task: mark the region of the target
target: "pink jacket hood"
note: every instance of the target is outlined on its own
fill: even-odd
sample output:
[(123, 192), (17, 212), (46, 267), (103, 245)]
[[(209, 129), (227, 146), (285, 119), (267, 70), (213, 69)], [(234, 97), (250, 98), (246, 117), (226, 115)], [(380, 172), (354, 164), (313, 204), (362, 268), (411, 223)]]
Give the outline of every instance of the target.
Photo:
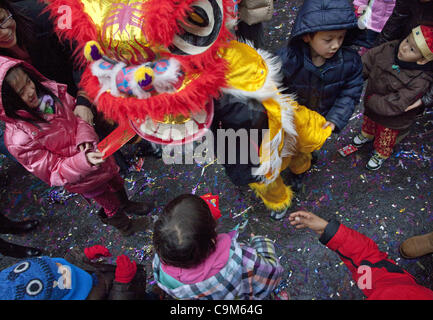
[[(4, 110), (2, 97), (1, 93), (3, 89), (3, 84), (5, 80), (6, 75), (10, 69), (19, 66), (23, 67), (23, 69), (28, 70), (39, 76), (43, 80), (43, 84), (50, 88), (57, 96), (58, 92), (58, 88), (53, 84), (57, 84), (53, 81), (49, 80), (42, 75), (32, 66), (28, 63), (24, 61), (15, 59), (10, 57), (0, 56), (0, 116), (0, 120), (6, 122), (15, 122), (16, 120), (7, 117)], [(64, 85), (60, 85), (60, 87), (67, 87)]]
[(355, 9), (360, 11), (357, 13), (361, 13), (361, 9), (364, 8), (364, 12), (358, 19), (358, 24), (360, 28), (365, 28), (370, 29), (376, 32), (381, 32), (385, 25), (388, 19), (392, 15), (396, 0), (354, 0), (353, 2)]
[(202, 263), (196, 267), (187, 269), (166, 265), (161, 262), (161, 266), (164, 272), (165, 272), (177, 280), (185, 284), (194, 284), (205, 280), (215, 275), (227, 264), (230, 253), (231, 239), (232, 239), (230, 234), (218, 234), (216, 241), (216, 247), (214, 252)]

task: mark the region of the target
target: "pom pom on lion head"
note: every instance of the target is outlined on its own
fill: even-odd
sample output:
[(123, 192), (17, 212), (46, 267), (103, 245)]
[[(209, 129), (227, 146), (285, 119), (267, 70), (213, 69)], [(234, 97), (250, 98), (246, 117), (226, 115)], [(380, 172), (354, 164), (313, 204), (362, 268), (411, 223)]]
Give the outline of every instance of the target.
[[(219, 55), (218, 51), (227, 45), (233, 36), (230, 30), (236, 23), (237, 0), (105, 0), (101, 1), (87, 0), (50, 0), (46, 8), (55, 21), (56, 31), (60, 38), (67, 39), (76, 46), (75, 55), (76, 62), (86, 67), (81, 80), (81, 85), (98, 110), (104, 113), (105, 117), (122, 124), (129, 122), (139, 135), (148, 140), (159, 143), (185, 143), (201, 136), (210, 125), (213, 117), (213, 106), (212, 99), (218, 97), (221, 89), (226, 85), (227, 64)], [(149, 71), (143, 75), (143, 70)]]

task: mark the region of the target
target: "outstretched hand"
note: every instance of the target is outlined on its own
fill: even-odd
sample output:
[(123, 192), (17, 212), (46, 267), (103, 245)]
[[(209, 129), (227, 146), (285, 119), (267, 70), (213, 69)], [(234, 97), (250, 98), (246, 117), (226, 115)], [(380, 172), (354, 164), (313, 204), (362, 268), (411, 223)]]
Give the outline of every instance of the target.
[(298, 211), (290, 214), (289, 217), (290, 224), (294, 226), (297, 229), (309, 228), (317, 233), (319, 236), (322, 235), (328, 223), (327, 221), (310, 212), (304, 211)]

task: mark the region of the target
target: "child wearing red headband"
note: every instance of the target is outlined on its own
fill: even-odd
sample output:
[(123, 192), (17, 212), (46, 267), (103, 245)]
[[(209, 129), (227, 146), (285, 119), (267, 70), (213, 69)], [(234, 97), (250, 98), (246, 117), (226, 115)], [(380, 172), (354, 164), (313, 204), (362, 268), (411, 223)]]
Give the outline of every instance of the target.
[(362, 57), (364, 78), (369, 79), (365, 94), (364, 107), (364, 116), (361, 133), (356, 136), (353, 140), (354, 145), (358, 147), (374, 140), (374, 152), (367, 164), (367, 170), (378, 170), (386, 159), (392, 154), (395, 144), (407, 135), (412, 124), (415, 120), (418, 110), (409, 107), (427, 91), (433, 79), (433, 27), (421, 25), (413, 29), (411, 33), (402, 41), (391, 41), (372, 49)]

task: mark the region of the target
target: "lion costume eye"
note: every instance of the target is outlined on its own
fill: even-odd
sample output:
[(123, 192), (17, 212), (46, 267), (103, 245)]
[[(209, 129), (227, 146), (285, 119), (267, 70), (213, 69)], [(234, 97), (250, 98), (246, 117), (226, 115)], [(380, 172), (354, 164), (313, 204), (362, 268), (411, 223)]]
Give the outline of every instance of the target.
[(180, 25), (184, 32), (174, 37), (173, 44), (170, 48), (171, 53), (178, 55), (196, 55), (205, 52), (217, 39), (223, 23), (223, 15), (222, 0), (199, 0), (192, 5), (193, 10), (188, 17), (186, 22), (180, 24)]
[(205, 27), (209, 25), (209, 19), (207, 13), (200, 7), (195, 6), (194, 5), (193, 10), (188, 17), (188, 21), (193, 24), (200, 27)]

